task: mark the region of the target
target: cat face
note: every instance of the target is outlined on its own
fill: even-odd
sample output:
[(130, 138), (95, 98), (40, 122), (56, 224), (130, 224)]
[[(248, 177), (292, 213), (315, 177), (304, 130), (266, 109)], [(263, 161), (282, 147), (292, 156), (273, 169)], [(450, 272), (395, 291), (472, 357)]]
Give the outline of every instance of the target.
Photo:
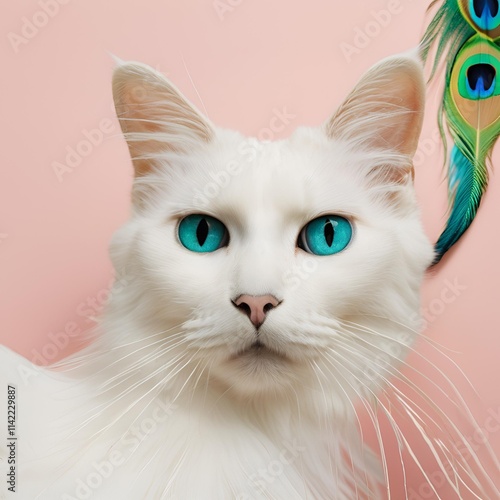
[(112, 249), (115, 267), (133, 274), (130, 283), (134, 320), (145, 334), (162, 331), (179, 345), (168, 353), (189, 352), (189, 363), (205, 368), (213, 380), (239, 394), (247, 395), (327, 388), (329, 394), (353, 398), (379, 388), (414, 338), (419, 305), (419, 288), (424, 272), (432, 260), (432, 248), (421, 229), (413, 188), (412, 158), (422, 123), (424, 86), (419, 64), (409, 57), (387, 59), (369, 71), (333, 117), (322, 128), (300, 128), (289, 139), (265, 144), (213, 126), (163, 77), (144, 65), (129, 63), (116, 68), (113, 87), (117, 112), (134, 162), (133, 217), (116, 235)]

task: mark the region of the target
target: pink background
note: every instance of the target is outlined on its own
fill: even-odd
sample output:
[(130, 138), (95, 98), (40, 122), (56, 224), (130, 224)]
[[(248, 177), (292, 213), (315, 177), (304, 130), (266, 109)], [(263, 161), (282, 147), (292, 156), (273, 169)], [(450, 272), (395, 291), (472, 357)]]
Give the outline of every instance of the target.
[[(187, 96), (216, 123), (255, 136), (270, 124), (275, 108), (297, 115), (276, 138), (286, 136), (301, 124), (318, 125), (328, 117), (364, 71), (381, 58), (409, 49), (417, 43), (425, 26), (426, 1), (396, 0), (316, 0), (312, 2), (252, 0), (127, 1), (65, 0), (64, 6), (44, 0), (51, 17), (41, 14), (44, 1), (26, 0), (5, 5), (0, 20), (2, 73), (1, 84), (2, 134), (0, 200), (0, 342), (39, 363), (64, 356), (73, 346), (64, 346), (69, 336), (92, 325), (84, 316), (90, 310), (98, 313), (106, 297), (112, 275), (107, 249), (112, 232), (128, 218), (132, 168), (113, 110), (110, 82), (113, 63), (109, 52), (123, 59), (145, 62), (165, 73)], [(500, 269), (498, 262), (500, 187), (497, 176), (492, 176), (490, 189), (481, 206), (480, 215), (459, 245), (426, 281), (422, 296), (429, 323), (426, 335), (442, 346), (446, 355), (459, 364), (479, 394), (475, 396), (462, 374), (430, 345), (422, 341), (409, 361), (424, 374), (417, 379), (421, 387), (439, 400), (440, 396), (425, 377), (434, 378), (434, 373), (421, 354), (446, 371), (470, 403), (481, 427), (500, 411), (499, 371), (500, 329), (498, 320)], [(437, 88), (429, 91), (428, 112), (416, 164), (416, 184), (426, 231), (433, 242), (440, 232), (446, 207), (446, 193), (442, 178), (442, 147), (436, 136)], [(84, 138), (83, 131), (98, 128), (102, 121), (111, 120), (102, 142), (94, 146), (75, 168), (58, 179), (53, 168), (54, 162), (66, 163), (67, 147), (76, 148)], [(410, 468), (408, 484), (422, 498), (435, 498), (423, 485), (416, 467)], [(396, 451), (390, 460), (395, 498), (402, 498)], [(500, 424), (488, 434), (490, 441), (500, 456)], [(438, 469), (424, 454), (422, 460), (429, 475)], [(457, 281), (464, 289), (451, 296), (448, 282)], [(346, 56), (341, 44), (349, 44), (357, 50)], [(438, 492), (446, 497), (448, 489), (437, 482)], [(40, 25), (30, 31), (25, 18)], [(417, 449), (424, 448), (418, 440), (414, 440)]]

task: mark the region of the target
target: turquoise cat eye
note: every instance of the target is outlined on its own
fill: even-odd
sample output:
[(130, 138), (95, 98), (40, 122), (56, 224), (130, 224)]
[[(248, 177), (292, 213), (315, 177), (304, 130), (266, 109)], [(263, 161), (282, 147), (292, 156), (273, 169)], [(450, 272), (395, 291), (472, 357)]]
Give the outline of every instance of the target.
[(308, 252), (317, 255), (330, 255), (338, 253), (345, 249), (351, 240), (353, 233), (352, 225), (346, 218), (335, 215), (328, 215), (316, 218), (307, 224), (302, 230), (299, 236), (299, 246)]
[(228, 240), (228, 233), (226, 228), (222, 222), (210, 216), (201, 214), (194, 214), (188, 216), (181, 220), (178, 229), (178, 237), (183, 246), (192, 251), (201, 253), (212, 252), (226, 245)]

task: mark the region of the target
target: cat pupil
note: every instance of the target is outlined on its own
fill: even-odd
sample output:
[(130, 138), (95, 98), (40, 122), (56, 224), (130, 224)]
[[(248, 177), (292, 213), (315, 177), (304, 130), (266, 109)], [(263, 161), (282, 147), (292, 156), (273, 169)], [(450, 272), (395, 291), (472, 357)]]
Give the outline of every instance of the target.
[(209, 229), (209, 226), (206, 220), (207, 219), (202, 218), (198, 224), (196, 232), (197, 239), (200, 246), (203, 246), (207, 238)]
[(334, 236), (334, 228), (332, 222), (328, 219), (327, 219), (324, 226), (324, 233), (325, 239), (329, 247), (331, 247), (333, 242)]

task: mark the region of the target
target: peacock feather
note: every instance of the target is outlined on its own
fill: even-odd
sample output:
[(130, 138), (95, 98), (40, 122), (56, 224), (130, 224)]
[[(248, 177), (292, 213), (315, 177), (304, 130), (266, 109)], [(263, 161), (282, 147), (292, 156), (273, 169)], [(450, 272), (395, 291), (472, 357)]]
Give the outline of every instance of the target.
[(473, 221), (488, 183), (488, 162), (495, 142), (500, 133), (500, 9), (499, 0), (444, 0), (425, 32), (421, 45), (424, 60), (430, 59), (431, 49), (433, 59), (431, 77), (435, 77), (436, 71), (441, 63), (445, 61), (445, 85), (439, 120), (441, 131), (444, 138), (442, 115), (444, 117), (454, 144), (451, 150), (448, 171), (449, 215), (444, 229), (435, 245), (436, 257), (433, 264), (438, 263), (446, 252), (457, 242)]

